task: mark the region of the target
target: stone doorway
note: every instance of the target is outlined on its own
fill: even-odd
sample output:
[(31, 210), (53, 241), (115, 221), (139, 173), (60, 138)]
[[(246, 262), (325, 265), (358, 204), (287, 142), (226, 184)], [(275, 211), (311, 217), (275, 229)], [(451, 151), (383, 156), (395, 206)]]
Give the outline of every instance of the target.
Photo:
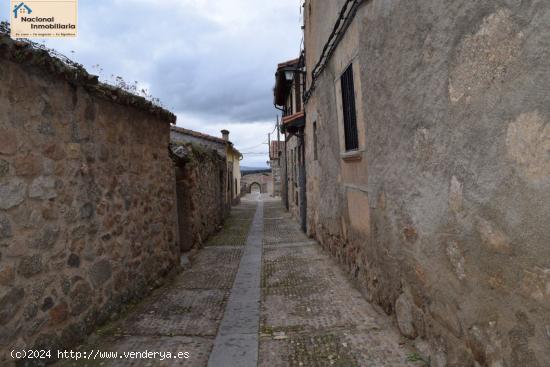
[(250, 193), (258, 193), (258, 194), (262, 193), (261, 185), (259, 183), (255, 182), (250, 185)]

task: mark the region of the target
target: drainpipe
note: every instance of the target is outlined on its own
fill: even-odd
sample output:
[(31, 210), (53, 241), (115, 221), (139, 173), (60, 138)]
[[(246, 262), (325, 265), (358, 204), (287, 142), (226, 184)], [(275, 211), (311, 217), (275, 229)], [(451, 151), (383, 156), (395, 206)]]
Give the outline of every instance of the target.
[[(283, 202), (285, 206), (287, 211), (289, 210), (288, 187), (288, 174), (287, 153), (287, 145), (286, 134), (285, 132), (284, 151), (284, 184), (282, 181), (281, 183), (284, 187), (282, 190)], [(279, 108), (275, 103), (274, 106), (277, 110), (279, 110), (283, 113), (284, 113), (284, 109), (283, 108)], [(278, 128), (278, 137), (279, 135), (279, 126)]]

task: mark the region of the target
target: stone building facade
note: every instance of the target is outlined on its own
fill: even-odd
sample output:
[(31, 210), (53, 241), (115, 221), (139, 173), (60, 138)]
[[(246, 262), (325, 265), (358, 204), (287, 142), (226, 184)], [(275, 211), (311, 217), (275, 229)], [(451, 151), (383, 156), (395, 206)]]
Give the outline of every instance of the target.
[(256, 171), (242, 173), (241, 186), (241, 193), (251, 193), (255, 192), (264, 193), (273, 196), (274, 194), (274, 190), (272, 172), (269, 170), (264, 170), (261, 172), (254, 172)]
[(284, 162), (282, 162), (283, 158), (284, 145), (284, 141), (276, 141), (271, 141), (269, 154), (271, 171), (272, 175), (272, 181), (273, 191), (272, 196), (277, 197), (281, 197), (282, 178), (282, 174)]
[(217, 152), (219, 156), (223, 157), (225, 160), (227, 153), (227, 143), (224, 139), (177, 126), (171, 126), (171, 142), (177, 144), (183, 144), (185, 145), (190, 144), (196, 147), (202, 147), (208, 150), (213, 150)]
[(306, 231), (307, 225), (307, 209), (304, 130), (305, 126), (305, 114), (303, 102), (304, 72), (304, 59), (303, 55), (297, 59), (287, 61), (279, 64), (275, 75), (276, 81), (274, 91), (274, 105), (282, 111), (282, 123), (280, 128), (285, 138), (282, 156), (283, 160), (282, 175), (282, 199), (286, 207), (292, 215), (300, 221), (303, 230)]
[(180, 254), (176, 236), (175, 190), (173, 164), (168, 155), (170, 124), (175, 122), (175, 116), (141, 98), (99, 83), (96, 78), (77, 67), (69, 66), (41, 51), (0, 34), (0, 364), (9, 358), (9, 350), (25, 348), (52, 349), (74, 346), (98, 325), (104, 322), (124, 304), (135, 298), (139, 299), (177, 266)]
[(241, 190), (241, 175), (240, 162), (243, 158), (242, 154), (238, 151), (229, 139), (229, 131), (225, 130), (221, 131), (223, 139), (226, 141), (227, 176), (227, 187), (226, 200), (233, 205), (240, 203)]
[(176, 183), (178, 215), (178, 228), (180, 249), (184, 252), (200, 247), (210, 235), (218, 231), (230, 211), (231, 205), (226, 198), (227, 177), (226, 140), (179, 127), (171, 127), (171, 147), (172, 157), (176, 165)]
[(550, 366), (549, 341), (550, 319), (550, 233), (547, 229), (550, 215), (550, 124), (549, 95), (543, 92), (550, 77), (547, 61), (550, 48), (550, 3), (543, 1), (488, 1), (478, 2), (426, 0), (410, 1), (306, 0), (304, 6), (306, 66), (306, 143), (308, 230), (343, 264), (365, 291), (365, 295), (395, 317), (402, 334), (416, 341), (423, 353), (431, 356), (432, 366)]

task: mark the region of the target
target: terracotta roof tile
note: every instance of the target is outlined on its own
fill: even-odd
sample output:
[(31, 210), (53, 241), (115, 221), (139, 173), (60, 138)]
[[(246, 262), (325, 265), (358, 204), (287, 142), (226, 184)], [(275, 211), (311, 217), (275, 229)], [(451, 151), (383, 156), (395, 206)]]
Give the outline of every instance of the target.
[(281, 152), (284, 148), (284, 142), (282, 141), (273, 141), (271, 142), (270, 151), (270, 159), (277, 159), (279, 156), (279, 152)]
[(224, 145), (227, 143), (224, 139), (199, 132), (196, 131), (183, 128), (181, 127), (173, 126), (170, 128), (174, 131), (187, 135), (219, 143)]

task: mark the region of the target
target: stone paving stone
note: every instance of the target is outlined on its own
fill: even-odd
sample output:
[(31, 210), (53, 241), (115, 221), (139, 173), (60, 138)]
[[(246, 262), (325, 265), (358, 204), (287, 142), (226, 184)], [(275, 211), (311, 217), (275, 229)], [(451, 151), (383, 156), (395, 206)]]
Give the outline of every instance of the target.
[(263, 265), (262, 272), (262, 297), (259, 360), (259, 366), (279, 367), (338, 366), (344, 367), (407, 366), (415, 365), (405, 361), (412, 351), (387, 316), (376, 311), (351, 284), (337, 263), (321, 250), (320, 246), (311, 244), (295, 222), (273, 204), (265, 206)]
[(216, 234), (210, 239), (206, 242), (205, 246), (245, 246), (248, 234), (252, 221), (250, 220), (243, 220), (239, 221), (234, 219), (233, 221), (225, 226), (222, 231)]
[(270, 347), (260, 349), (260, 361), (259, 366), (280, 366), (299, 367), (310, 366), (329, 367), (333, 366), (344, 367), (360, 367), (349, 345), (342, 341), (342, 337), (336, 333), (328, 333), (330, 334), (312, 335), (299, 335), (293, 336), (285, 340), (271, 340), (264, 343)]
[(193, 270), (208, 270), (212, 272), (212, 266), (215, 265), (234, 268), (238, 268), (241, 256), (242, 256), (242, 249), (238, 248), (220, 248), (216, 249), (212, 248), (203, 248), (193, 259)]
[(202, 250), (193, 260), (193, 264), (192, 268), (186, 271), (174, 281), (174, 287), (186, 289), (231, 289), (239, 264), (242, 253), (242, 249), (238, 248), (220, 247), (219, 248), (207, 247)]
[(170, 291), (162, 295), (154, 302), (141, 309), (139, 313), (131, 315), (117, 328), (118, 332), (124, 335), (186, 335), (215, 336), (217, 332), (217, 327), (222, 317), (227, 298), (227, 292), (220, 290), (178, 290), (174, 292), (172, 288)]
[(245, 246), (248, 235), (256, 209), (256, 203), (242, 203), (241, 205), (232, 208), (231, 215), (227, 218), (221, 231), (211, 237), (205, 244), (206, 247), (213, 246)]
[(187, 272), (185, 278), (180, 278), (175, 282), (174, 287), (180, 289), (224, 289), (228, 290), (231, 288), (235, 278), (236, 271), (237, 270), (213, 264), (213, 267), (219, 267), (218, 271), (214, 272), (206, 270), (194, 270), (192, 269)]
[(280, 219), (266, 219), (264, 222), (264, 245), (277, 244), (281, 243), (304, 242), (310, 240), (300, 229), (299, 225), (291, 220), (290, 218), (286, 218)]
[[(223, 229), (191, 261), (191, 268), (180, 274), (168, 285), (156, 291), (119, 321), (106, 326), (93, 337), (80, 350), (120, 351), (190, 352), (189, 360), (143, 360), (63, 361), (62, 366), (187, 366), (206, 367), (209, 362), (216, 366), (256, 366), (269, 367), (337, 367), (420, 366), (405, 359), (414, 352), (406, 339), (401, 337), (391, 319), (368, 303), (352, 285), (338, 264), (302, 233), (298, 225), (278, 202), (264, 198), (263, 222), (252, 222), (257, 204), (246, 200), (235, 208)], [(215, 341), (225, 353), (212, 354)], [(261, 265), (261, 280), (257, 274)], [(225, 327), (220, 328), (223, 319)]]
[(263, 228), (263, 202), (259, 202), (250, 231), (248, 236), (234, 284), (227, 305), (225, 313), (215, 340), (213, 350), (208, 363), (208, 367), (256, 367), (258, 363), (258, 357), (259, 337), (258, 333), (260, 314), (260, 304), (261, 292), (260, 288)]
[[(216, 247), (205, 247), (191, 259), (191, 267), (177, 276), (171, 283), (156, 291), (139, 304), (129, 309), (122, 318), (99, 329), (80, 350), (93, 350), (127, 352), (154, 351), (152, 352), (181, 351), (189, 351), (192, 357), (187, 360), (100, 360), (86, 363), (95, 366), (189, 366), (206, 367), (227, 303), (243, 253), (243, 248), (227, 246)], [(231, 244), (235, 233), (248, 235), (257, 204), (246, 203), (234, 209), (234, 214), (217, 236), (220, 242)], [(60, 361), (58, 365), (87, 365), (82, 361)]]

